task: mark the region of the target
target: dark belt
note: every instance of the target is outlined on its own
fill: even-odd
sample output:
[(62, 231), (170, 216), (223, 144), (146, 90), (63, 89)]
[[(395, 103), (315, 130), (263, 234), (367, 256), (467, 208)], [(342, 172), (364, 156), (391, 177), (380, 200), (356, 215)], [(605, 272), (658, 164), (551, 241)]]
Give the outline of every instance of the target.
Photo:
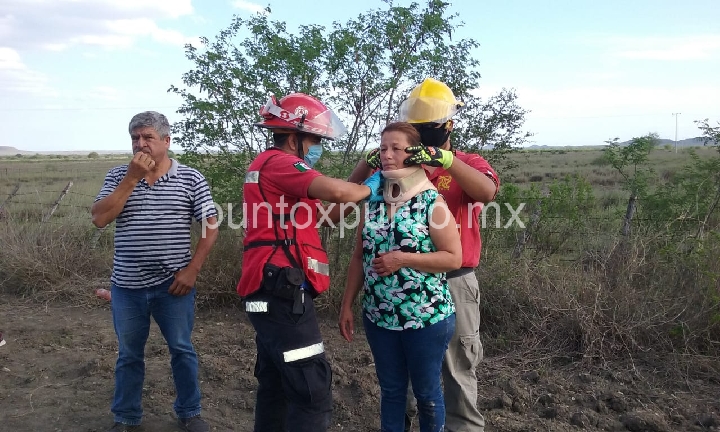
[[(281, 292), (268, 290), (265, 286), (261, 286), (260, 291), (264, 292), (271, 295), (271, 296), (286, 300), (290, 300), (293, 301), (293, 305), (292, 309), (294, 314), (301, 315), (304, 311), (304, 305), (306, 289), (301, 287), (296, 288), (288, 290)], [(309, 292), (308, 295), (312, 297)]]
[(451, 271), (446, 273), (446, 279), (449, 279), (463, 276), (473, 272), (475, 268), (471, 267), (461, 267), (461, 268), (454, 270)]

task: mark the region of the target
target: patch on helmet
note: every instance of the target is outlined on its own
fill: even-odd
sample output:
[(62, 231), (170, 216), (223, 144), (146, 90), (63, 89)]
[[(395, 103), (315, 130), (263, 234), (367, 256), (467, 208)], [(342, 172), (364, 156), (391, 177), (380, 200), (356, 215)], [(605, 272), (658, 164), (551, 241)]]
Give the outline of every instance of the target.
[(308, 113), (308, 109), (303, 106), (298, 106), (295, 110), (294, 114), (298, 117), (309, 114)]

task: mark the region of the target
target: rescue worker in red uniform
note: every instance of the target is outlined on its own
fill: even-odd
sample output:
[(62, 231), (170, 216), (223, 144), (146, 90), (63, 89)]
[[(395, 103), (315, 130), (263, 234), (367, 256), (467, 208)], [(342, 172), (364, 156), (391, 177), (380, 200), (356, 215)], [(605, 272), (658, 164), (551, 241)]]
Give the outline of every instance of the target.
[(312, 168), (322, 152), (321, 139), (334, 139), (345, 133), (345, 128), (335, 114), (316, 98), (300, 93), (292, 93), (278, 101), (273, 97), (259, 110), (264, 120), (255, 126), (271, 130), (274, 146), (260, 154), (249, 166), (244, 184), (245, 231), (242, 273), (237, 289), (256, 333), (257, 356), (255, 370), (258, 386), (256, 401), (254, 432), (323, 432), (328, 428), (332, 409), (331, 384), (331, 368), (325, 357), (323, 344), (312, 299), (329, 288), (330, 281), (327, 255), (323, 249), (317, 228), (318, 214), (322, 209), (321, 200), (337, 203), (354, 203), (367, 198), (381, 199), (379, 174), (369, 179), (362, 185), (324, 176)]
[[(497, 173), (482, 156), (454, 149), (449, 138), (454, 125), (452, 118), (465, 104), (456, 99), (452, 91), (446, 84), (432, 78), (427, 78), (413, 89), (400, 107), (398, 119), (412, 124), (420, 134), (422, 146), (407, 148), (406, 152), (415, 153), (405, 161), (405, 165), (421, 165), (425, 168), (428, 178), (444, 198), (458, 225), (462, 246), (462, 268), (446, 274), (452, 298), (456, 306), (456, 328), (445, 355), (442, 371), (446, 411), (446, 421), (445, 428), (447, 432), (482, 432), (484, 428), (484, 419), (477, 407), (477, 376), (476, 369), (483, 356), (483, 348), (479, 337), (480, 315), (480, 296), (479, 285), (474, 270), (479, 264), (482, 243), (480, 232), (479, 219), (483, 206), (494, 199), (499, 189), (499, 179)], [(379, 153), (374, 149), (358, 164), (348, 180), (359, 183), (380, 167)], [(412, 427), (414, 396), (408, 391), (408, 412), (406, 416), (406, 431), (410, 431)]]

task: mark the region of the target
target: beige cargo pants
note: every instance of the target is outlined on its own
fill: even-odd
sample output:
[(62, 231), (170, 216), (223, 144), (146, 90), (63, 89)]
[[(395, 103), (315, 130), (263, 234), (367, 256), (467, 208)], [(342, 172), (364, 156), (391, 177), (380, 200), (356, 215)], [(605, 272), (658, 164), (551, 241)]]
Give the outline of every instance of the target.
[[(474, 272), (470, 272), (464, 275), (448, 279), (449, 288), (456, 307), (456, 329), (445, 355), (442, 371), (446, 412), (446, 432), (484, 432), (485, 419), (477, 408), (477, 377), (476, 368), (483, 357), (483, 348), (479, 337), (480, 315), (480, 300), (479, 285)], [(412, 430), (412, 421), (416, 414), (416, 402), (409, 385), (406, 421), (406, 431)]]

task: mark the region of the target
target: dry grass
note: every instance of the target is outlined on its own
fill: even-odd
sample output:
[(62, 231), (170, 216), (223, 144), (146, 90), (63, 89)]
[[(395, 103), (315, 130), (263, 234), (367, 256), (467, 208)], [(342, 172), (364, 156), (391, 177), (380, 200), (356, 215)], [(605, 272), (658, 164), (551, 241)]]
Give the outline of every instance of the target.
[(690, 357), (720, 354), (720, 288), (717, 283), (720, 272), (720, 248), (715, 244), (695, 256), (682, 257), (660, 251), (659, 245), (638, 239), (629, 243), (617, 242), (603, 252), (586, 251), (585, 258), (566, 263), (559, 259), (549, 259), (538, 262), (523, 258), (514, 260), (495, 254), (486, 255), (479, 271), (483, 295), (483, 325), (488, 351), (492, 353), (504, 352), (510, 345), (588, 361), (606, 361), (655, 353), (670, 352)]
[(107, 286), (112, 263), (112, 251), (106, 247), (93, 249), (90, 241), (94, 232), (86, 215), (77, 213), (76, 217), (66, 217), (61, 224), (56, 221), (46, 223), (18, 221), (11, 218), (0, 221), (0, 241), (3, 246), (0, 250), (0, 290), (43, 300), (57, 300), (84, 301), (93, 289)]
[[(214, 307), (221, 307), (229, 305), (239, 305), (240, 299), (236, 292), (237, 283), (240, 277), (242, 262), (242, 238), (240, 231), (222, 229), (220, 234), (200, 274), (197, 283), (199, 306)], [(200, 230), (195, 228), (193, 237), (197, 238)]]
[[(600, 150), (557, 151), (528, 151), (512, 155), (520, 165), (514, 173), (500, 173), (503, 180), (513, 176), (522, 187), (546, 185), (569, 174), (581, 174), (592, 186), (596, 204), (591, 216), (569, 221), (558, 216), (541, 219), (533, 238), (535, 242), (518, 258), (511, 258), (520, 231), (485, 229), (482, 264), (477, 272), (481, 283), (483, 340), (490, 355), (521, 348), (551, 356), (597, 362), (623, 357), (631, 359), (656, 353), (676, 353), (679, 359), (693, 359), (707, 363), (707, 371), (717, 370), (716, 362), (708, 360), (720, 353), (720, 285), (720, 242), (705, 241), (702, 248), (676, 248), (660, 235), (643, 234), (628, 241), (618, 235), (628, 196), (620, 187), (620, 177), (600, 162)], [(112, 228), (103, 232), (95, 249), (91, 240), (96, 233), (89, 220), (89, 209), (108, 169), (124, 160), (0, 160), (0, 205), (16, 184), (21, 183), (21, 193), (9, 203), (0, 222), (0, 291), (45, 301), (61, 299), (76, 303), (88, 301), (92, 289), (107, 285), (112, 263)], [(242, 262), (241, 232), (224, 228), (198, 282), (200, 307), (216, 307), (239, 302), (235, 290)], [(333, 314), (339, 303), (354, 236), (338, 239), (337, 230), (324, 235), (331, 262), (333, 286), (329, 294), (319, 299), (319, 307)], [(651, 153), (660, 181), (668, 181), (689, 158), (685, 150), (678, 154), (662, 149)], [(65, 185), (72, 180), (75, 184), (49, 223), (39, 222)], [(700, 154), (711, 154), (711, 149), (699, 149)], [(528, 221), (530, 205), (522, 215)]]
[[(510, 159), (518, 164), (516, 168), (510, 172), (501, 173), (501, 180), (511, 178), (513, 183), (522, 184), (559, 179), (571, 174), (580, 174), (590, 181), (594, 186), (617, 188), (622, 178), (612, 168), (603, 162), (601, 148), (586, 149), (580, 148), (550, 150), (526, 150), (510, 155)], [(660, 148), (653, 151), (650, 156), (650, 162), (664, 179), (668, 177), (689, 161), (690, 148), (681, 149), (677, 154), (673, 151)], [(696, 147), (691, 149), (701, 156), (718, 155), (714, 148)]]

